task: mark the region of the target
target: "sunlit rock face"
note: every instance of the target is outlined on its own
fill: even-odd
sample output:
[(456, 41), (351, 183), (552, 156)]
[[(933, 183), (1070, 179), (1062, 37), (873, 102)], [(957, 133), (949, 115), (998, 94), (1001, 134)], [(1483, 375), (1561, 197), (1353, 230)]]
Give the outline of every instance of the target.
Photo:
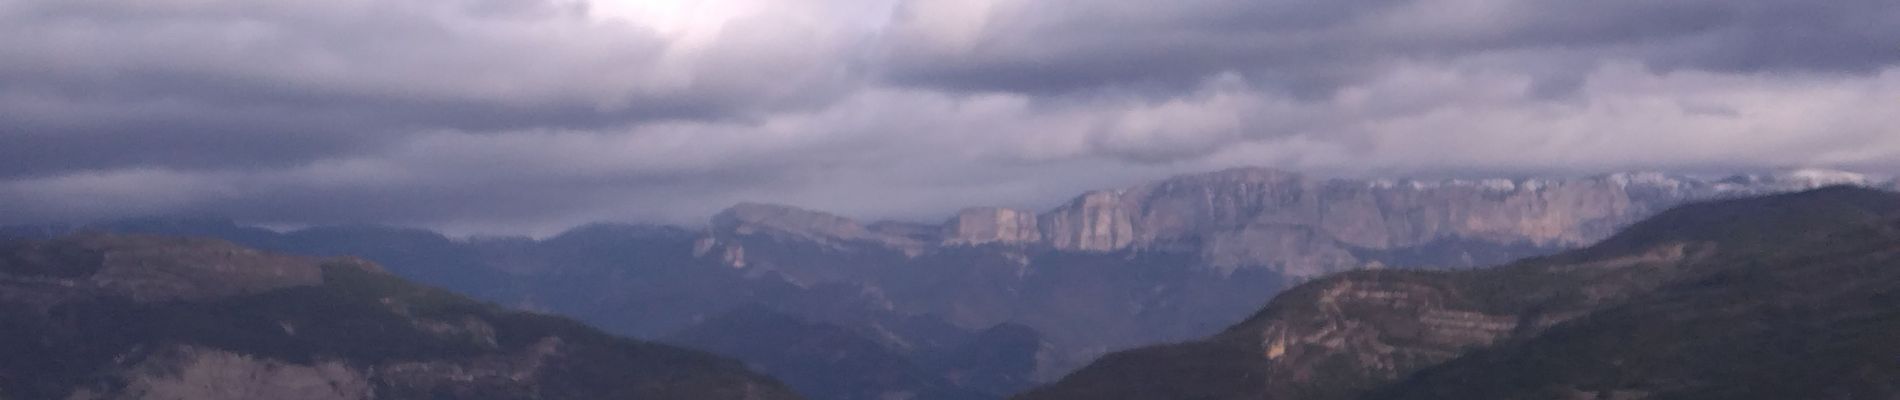
[(1097, 191), (1082, 195), (1068, 204), (1043, 215), (1040, 221), (1044, 236), (1050, 245), (1058, 249), (1089, 251), (1110, 251), (1126, 248), (1135, 242), (1135, 228), (1122, 193), (1110, 191)]
[(1042, 237), (1038, 225), (1037, 216), (1032, 212), (1006, 208), (986, 207), (964, 209), (943, 226), (944, 245), (975, 245), (995, 243), (1006, 244), (1030, 244), (1040, 242)]

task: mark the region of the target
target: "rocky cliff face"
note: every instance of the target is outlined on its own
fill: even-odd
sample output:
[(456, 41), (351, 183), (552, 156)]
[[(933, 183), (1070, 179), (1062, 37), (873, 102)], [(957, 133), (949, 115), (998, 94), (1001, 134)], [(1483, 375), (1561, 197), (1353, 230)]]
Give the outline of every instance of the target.
[(1006, 244), (1033, 244), (1041, 241), (1041, 232), (1038, 226), (1037, 216), (1032, 212), (1005, 208), (987, 207), (964, 209), (943, 226), (943, 243), (947, 245), (975, 245), (995, 243)]
[(1577, 179), (1401, 180), (1323, 180), (1271, 169), (1243, 168), (1169, 179), (1115, 191), (1091, 192), (1040, 216), (1045, 244), (1058, 249), (1082, 251), (1190, 247), (1199, 248), (1210, 265), (1220, 269), (1261, 266), (1301, 278), (1367, 266), (1355, 253), (1413, 248), (1447, 240), (1553, 248), (1574, 247), (1602, 239), (1620, 227), (1685, 201), (1803, 190), (1834, 184), (1877, 186), (1881, 183), (1855, 173), (1809, 170), (1763, 175), (1740, 175), (1715, 181), (1655, 173), (1616, 174)]
[(1098, 251), (1198, 244), (1211, 264), (1219, 268), (1268, 267), (1296, 276), (1312, 276), (1361, 265), (1351, 251), (1405, 248), (1451, 238), (1554, 247), (1573, 246), (1606, 236), (1615, 228), (1672, 203), (1633, 200), (1623, 186), (1599, 178), (1569, 181), (1373, 182), (1310, 179), (1296, 174), (1262, 169), (1239, 169), (1178, 178), (1127, 189), (1115, 194), (1092, 194), (1045, 214), (1045, 223), (1058, 239), (1049, 244), (1060, 249)]
[(1039, 225), (1048, 244), (1058, 249), (1088, 251), (1111, 251), (1126, 248), (1136, 241), (1136, 230), (1129, 205), (1123, 201), (1123, 194), (1115, 191), (1096, 191), (1082, 195), (1071, 202), (1039, 217)]

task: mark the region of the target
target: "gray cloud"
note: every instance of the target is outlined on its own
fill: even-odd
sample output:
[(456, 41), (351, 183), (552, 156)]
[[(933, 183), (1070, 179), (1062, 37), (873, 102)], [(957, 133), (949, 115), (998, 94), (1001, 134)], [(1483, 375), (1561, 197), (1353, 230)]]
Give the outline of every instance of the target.
[[(43, 158), (11, 153), (0, 169), (10, 175), (135, 166), (188, 168), (307, 162), (386, 141), (388, 136), (442, 128), (476, 133), (531, 128), (600, 128), (662, 120), (751, 118), (764, 113), (812, 107), (853, 84), (832, 71), (849, 60), (834, 49), (804, 47), (793, 53), (780, 40), (798, 40), (803, 31), (771, 24), (730, 30), (721, 42), (686, 50), (642, 26), (589, 19), (584, 6), (535, 0), (180, 2), (66, 1), (19, 1), (0, 9), (0, 84), (0, 119), (16, 122), (6, 137), (25, 141), (7, 152), (53, 153)], [(149, 150), (126, 155), (125, 149)]]
[(1046, 208), (1082, 190), (1238, 165), (1264, 165), (1338, 176), (1587, 174), (1624, 169), (1725, 170), (1821, 165), (1900, 173), (1900, 123), (1889, 110), (1900, 88), (1900, 8), (1884, 2), (1446, 0), (1314, 1), (838, 0), (591, 3), (586, 0), (392, 0), (182, 1), (28, 0), (0, 5), (0, 223), (72, 221), (152, 215), (217, 215), (270, 224), (391, 223), (467, 232), (542, 233), (601, 219), (691, 223), (735, 201), (783, 202), (871, 218), (935, 219), (968, 204)]
[[(1685, 68), (1726, 72), (1871, 73), (1900, 60), (1900, 50), (1891, 38), (1900, 35), (1900, 8), (1881, 0), (1851, 0), (1820, 4), (1797, 0), (1693, 1), (1428, 0), (1352, 2), (1293, 0), (1261, 1), (1190, 0), (1163, 5), (1142, 1), (992, 1), (979, 29), (959, 35), (932, 28), (932, 1), (922, 0), (900, 9), (898, 36), (887, 51), (886, 78), (894, 82), (950, 90), (1061, 93), (1114, 88), (1176, 92), (1220, 73), (1238, 73), (1261, 87), (1314, 97), (1382, 72), (1396, 61), (1449, 60), (1511, 51), (1544, 50), (1549, 55), (1586, 60), (1628, 59), (1661, 69)], [(1540, 78), (1562, 81), (1584, 71), (1545, 70)]]

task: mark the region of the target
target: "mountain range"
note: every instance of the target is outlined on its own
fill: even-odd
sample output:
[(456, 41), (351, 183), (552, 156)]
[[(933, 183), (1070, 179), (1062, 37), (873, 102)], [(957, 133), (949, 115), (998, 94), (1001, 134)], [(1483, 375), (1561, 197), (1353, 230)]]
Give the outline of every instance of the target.
[(131, 235), (78, 234), (52, 240), (0, 240), (0, 399), (286, 399), (339, 400), (389, 398), (519, 399), (572, 398), (798, 399), (779, 381), (751, 372), (738, 362), (697, 351), (616, 337), (567, 319), (505, 309), (402, 280), (359, 258), (319, 259), (271, 254), (217, 240)]
[[(1470, 257), (1401, 257), (1389, 253), (1427, 253), (1440, 248), (1474, 250), (1486, 247), (1568, 248), (1591, 243), (1636, 220), (1687, 201), (1797, 191), (1832, 185), (1895, 187), (1900, 181), (1882, 181), (1851, 172), (1811, 169), (1707, 179), (1651, 172), (1623, 173), (1572, 179), (1391, 180), (1315, 179), (1291, 172), (1261, 168), (1241, 168), (1185, 176), (1119, 189), (1087, 192), (1044, 212), (995, 207), (968, 207), (937, 226), (888, 221), (865, 224), (837, 215), (791, 207), (743, 203), (713, 217), (709, 236), (697, 245), (700, 255), (713, 253), (735, 268), (747, 268), (746, 248), (720, 246), (736, 236), (767, 235), (779, 240), (802, 242), (838, 252), (867, 247), (897, 250), (911, 256), (941, 248), (992, 244), (1037, 247), (1070, 252), (1183, 251), (1195, 253), (1202, 267), (1229, 272), (1238, 268), (1265, 268), (1292, 277), (1305, 278), (1392, 261), (1404, 264), (1431, 262), (1452, 266), (1474, 266)], [(817, 271), (792, 271), (796, 274), (823, 274)]]
[(1646, 220), (1588, 248), (1484, 269), (1455, 271), (1390, 270), (1349, 272), (1313, 281), (1288, 290), (1250, 318), (1206, 339), (1119, 352), (1105, 357), (1054, 384), (1017, 396), (1021, 399), (1511, 399), (1786, 399), (1790, 398), (1885, 399), (1900, 396), (1900, 349), (1892, 339), (1900, 326), (1900, 198), (1896, 193), (1836, 186), (1802, 193), (1710, 202), (1680, 207)]
[[(1240, 168), (1086, 193), (1045, 211), (975, 206), (936, 222), (861, 221), (784, 205), (746, 203), (722, 211), (701, 228), (597, 223), (544, 239), (498, 238), (453, 239), (423, 230), (370, 226), (319, 227), (281, 232), (216, 220), (149, 219), (70, 227), (11, 227), (4, 230), (16, 236), (44, 236), (83, 230), (212, 236), (263, 249), (314, 256), (359, 255), (402, 276), (512, 307), (567, 315), (618, 334), (685, 345), (727, 355), (781, 379), (797, 392), (816, 398), (997, 398), (1057, 379), (1109, 351), (1225, 334), (1286, 287), (1340, 273), (1401, 276), (1420, 270), (1467, 269), (1564, 251), (1593, 243), (1656, 213), (1689, 202), (1782, 193), (1840, 184), (1892, 188), (1896, 183), (1838, 171), (1802, 170), (1709, 179), (1657, 173), (1629, 173), (1558, 179), (1323, 179), (1272, 169)], [(801, 343), (797, 351), (757, 347), (755, 343)], [(811, 365), (832, 366), (816, 374)]]

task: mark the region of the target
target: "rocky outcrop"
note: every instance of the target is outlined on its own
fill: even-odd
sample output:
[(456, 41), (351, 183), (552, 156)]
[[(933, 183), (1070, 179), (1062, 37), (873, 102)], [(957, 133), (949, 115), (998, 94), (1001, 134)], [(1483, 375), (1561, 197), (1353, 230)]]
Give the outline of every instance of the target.
[(994, 243), (1007, 244), (1031, 244), (1040, 242), (1042, 237), (1038, 225), (1037, 216), (1032, 212), (1005, 208), (983, 207), (962, 210), (943, 226), (944, 245), (974, 245)]
[(67, 397), (68, 400), (129, 400), (162, 399), (240, 400), (255, 399), (311, 400), (365, 400), (375, 398), (370, 380), (363, 371), (336, 360), (329, 360), (303, 365), (222, 350), (191, 346), (173, 346), (128, 369), (119, 377), (126, 385), (116, 388), (82, 389)]

